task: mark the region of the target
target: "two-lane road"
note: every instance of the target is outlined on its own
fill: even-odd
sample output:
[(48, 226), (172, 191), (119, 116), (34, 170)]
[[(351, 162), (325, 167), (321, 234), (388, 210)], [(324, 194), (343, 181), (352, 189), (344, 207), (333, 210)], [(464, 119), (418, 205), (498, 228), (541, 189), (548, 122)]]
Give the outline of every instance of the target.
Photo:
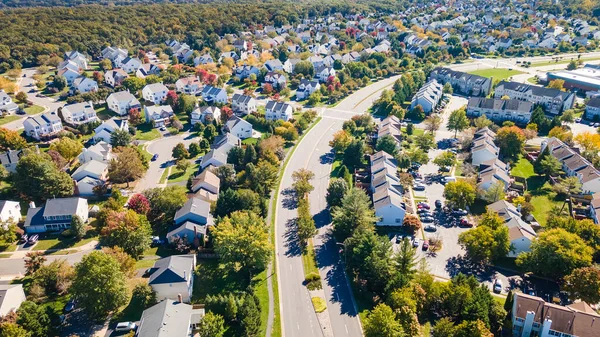
[(312, 184), (316, 187), (309, 197), (318, 232), (314, 239), (316, 255), (327, 303), (327, 311), (334, 336), (361, 336), (362, 332), (351, 291), (335, 243), (329, 236), (331, 228), (330, 218), (325, 199), (331, 168), (331, 148), (328, 144), (335, 132), (342, 129), (343, 121), (348, 120), (354, 115), (366, 112), (374, 100), (378, 98), (382, 90), (391, 86), (398, 77), (392, 77), (373, 84), (358, 91), (346, 98), (335, 107), (321, 111), (322, 120), (309, 131), (298, 145), (283, 175), (279, 191), (276, 219), (276, 243), (280, 301), (280, 307), (284, 336), (288, 337), (321, 336), (325, 335), (313, 309), (309, 292), (303, 284), (304, 275), (300, 249), (296, 240), (296, 231), (292, 222), (298, 215), (293, 201), (292, 184), (292, 172), (302, 168), (306, 168), (316, 173)]

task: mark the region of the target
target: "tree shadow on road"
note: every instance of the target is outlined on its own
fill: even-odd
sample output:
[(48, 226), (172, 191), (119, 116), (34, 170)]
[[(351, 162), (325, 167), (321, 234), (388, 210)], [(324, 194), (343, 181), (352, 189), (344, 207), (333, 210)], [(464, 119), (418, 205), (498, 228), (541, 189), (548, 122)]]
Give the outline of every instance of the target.
[(328, 209), (325, 208), (318, 213), (313, 216), (315, 223), (316, 228), (319, 229), (329, 224), (331, 220), (330, 214)]
[(281, 193), (282, 197), (282, 206), (287, 209), (292, 210), (296, 208), (297, 206), (297, 199), (295, 191), (293, 188), (286, 188), (288, 189), (284, 189)]
[(334, 160), (335, 156), (335, 154), (331, 151), (320, 156), (320, 164), (326, 165), (324, 164), (332, 164)]
[(458, 256), (452, 257), (448, 260), (445, 269), (452, 278), (460, 273), (467, 275), (473, 275), (480, 279), (491, 278), (490, 272), (488, 268), (483, 264), (475, 263), (465, 255)]
[(296, 218), (292, 219), (289, 219), (286, 224), (286, 230), (284, 235), (285, 241), (285, 246), (286, 248), (285, 255), (290, 257), (295, 256), (300, 256), (302, 253), (302, 248), (299, 241), (297, 230)]

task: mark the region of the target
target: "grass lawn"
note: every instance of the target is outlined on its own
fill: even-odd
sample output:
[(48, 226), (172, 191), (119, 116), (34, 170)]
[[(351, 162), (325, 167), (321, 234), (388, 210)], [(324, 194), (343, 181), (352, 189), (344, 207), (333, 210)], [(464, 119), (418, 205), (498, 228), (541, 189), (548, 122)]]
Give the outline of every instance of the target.
[(318, 268), (316, 262), (316, 258), (314, 248), (312, 241), (313, 240), (309, 240), (306, 248), (302, 255), (302, 259), (304, 270), (304, 274), (307, 275), (311, 273), (319, 273)]
[(547, 221), (547, 216), (553, 206), (557, 206), (560, 207), (564, 203), (553, 200), (554, 193), (549, 193), (549, 195), (534, 195), (530, 202), (535, 208), (532, 213), (540, 224), (544, 227)]
[(320, 297), (312, 297), (311, 301), (312, 301), (315, 312), (320, 313), (326, 310), (327, 308), (325, 301)]
[(169, 178), (170, 167), (168, 167), (164, 169), (160, 179), (159, 182), (159, 184), (163, 184), (167, 182), (168, 176)]
[(337, 156), (336, 154), (336, 158), (335, 158), (333, 163), (332, 164), (330, 176), (331, 178), (335, 178), (339, 177), (339, 172), (340, 168), (342, 165), (342, 160), (341, 156)]
[(503, 307), (506, 301), (506, 297), (499, 295), (492, 295), (495, 301), (502, 305)]
[(4, 245), (0, 245), (0, 252), (3, 253), (7, 253), (16, 251), (17, 247), (17, 245), (15, 244), (2, 244)]
[(512, 169), (511, 172), (512, 175), (522, 177), (526, 179), (531, 177), (535, 175), (533, 164), (523, 157), (520, 157), (516, 164)]
[(504, 80), (514, 75), (522, 74), (523, 72), (515, 70), (512, 70), (500, 68), (493, 68), (491, 69), (485, 69), (468, 72), (471, 74), (477, 75), (485, 77), (493, 77), (495, 81), (496, 80)]
[[(574, 60), (578, 60), (576, 59), (578, 58), (574, 57), (572, 58), (568, 58), (560, 60), (557, 62), (553, 60), (540, 62), (533, 63), (529, 66), (531, 67), (537, 67), (554, 65), (561, 64), (569, 64), (572, 59)], [(583, 58), (582, 56), (581, 60), (584, 62), (587, 61), (600, 60), (600, 57), (595, 57)]]
[(199, 164), (195, 164), (192, 162), (189, 168), (185, 172), (177, 170), (174, 166), (173, 166), (171, 170), (171, 174), (168, 177), (167, 183), (175, 183), (185, 181), (187, 182), (188, 178), (196, 172), (197, 172), (199, 168)]
[[(140, 299), (131, 297), (127, 305), (123, 307), (121, 311), (117, 313), (112, 317), (111, 322), (119, 322), (130, 321), (134, 322), (140, 320), (142, 313), (145, 309), (144, 304)], [(128, 280), (128, 285), (131, 291), (139, 283), (143, 283), (147, 282), (146, 280), (139, 278)]]
[(161, 135), (157, 128), (153, 128), (151, 124), (143, 123), (145, 124), (138, 125), (136, 134), (134, 138), (137, 140), (151, 141), (152, 140), (157, 139), (161, 137)]
[[(419, 136), (424, 134), (425, 130), (418, 128), (414, 127), (413, 130), (413, 134), (410, 136)], [(402, 134), (406, 134), (406, 127), (402, 127), (401, 130)]]
[(95, 109), (96, 111), (97, 117), (102, 120), (107, 120), (117, 115), (108, 109), (106, 104), (105, 104), (100, 107)]
[(527, 82), (534, 84), (538, 84), (538, 78), (534, 76), (535, 77), (531, 77), (527, 79)]
[(0, 120), (0, 125), (3, 125), (12, 122), (16, 120), (18, 120), (22, 117), (15, 115), (7, 115), (9, 116), (1, 117)]
[(147, 269), (153, 267), (154, 263), (158, 260), (157, 258), (154, 258), (150, 259), (144, 259), (136, 261), (135, 265), (135, 269)]
[(253, 145), (257, 144), (258, 140), (258, 138), (255, 138), (251, 137), (243, 140), (242, 143), (244, 145)]
[(86, 235), (83, 239), (78, 241), (74, 238), (65, 238), (60, 235), (47, 236), (47, 237), (39, 239), (38, 243), (34, 247), (35, 250), (61, 249), (65, 249), (79, 247), (88, 243), (94, 240), (98, 240), (98, 234), (93, 230), (89, 230)]
[(142, 153), (145, 158), (150, 162), (153, 156), (153, 155), (147, 151), (143, 145), (138, 145), (138, 147)]
[(29, 115), (35, 115), (41, 113), (44, 109), (44, 108), (38, 105), (33, 105), (29, 107), (22, 109)]

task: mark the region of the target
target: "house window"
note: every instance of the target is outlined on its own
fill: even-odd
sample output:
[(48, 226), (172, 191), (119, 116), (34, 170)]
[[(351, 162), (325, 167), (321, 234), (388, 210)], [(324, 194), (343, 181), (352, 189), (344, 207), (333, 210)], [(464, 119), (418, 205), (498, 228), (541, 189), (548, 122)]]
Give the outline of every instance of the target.
[(398, 218), (396, 218), (395, 221), (395, 223), (401, 223), (402, 221), (402, 219)]

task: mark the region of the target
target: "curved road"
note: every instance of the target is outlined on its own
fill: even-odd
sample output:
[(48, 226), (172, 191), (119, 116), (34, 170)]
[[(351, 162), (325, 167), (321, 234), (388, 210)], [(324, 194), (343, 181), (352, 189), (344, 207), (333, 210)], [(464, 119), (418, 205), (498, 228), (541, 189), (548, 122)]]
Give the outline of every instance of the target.
[[(353, 298), (334, 240), (329, 238), (329, 232), (331, 228), (330, 218), (325, 199), (331, 168), (332, 155), (329, 142), (335, 132), (342, 129), (342, 123), (354, 115), (364, 113), (379, 96), (382, 90), (391, 86), (399, 76), (395, 76), (370, 85), (347, 97), (334, 108), (325, 109), (321, 112), (322, 120), (313, 127), (297, 146), (283, 175), (279, 191), (276, 219), (276, 245), (281, 317), (284, 337), (326, 336), (362, 336), (362, 331)], [(320, 325), (312, 305), (309, 292), (303, 284), (304, 275), (300, 249), (297, 244), (293, 220), (298, 216), (291, 191), (292, 173), (301, 168), (307, 168), (315, 173), (315, 178), (312, 182), (316, 189), (309, 195), (311, 210), (319, 232), (314, 239), (315, 250), (327, 303), (326, 313), (329, 317), (333, 331), (325, 331)]]

